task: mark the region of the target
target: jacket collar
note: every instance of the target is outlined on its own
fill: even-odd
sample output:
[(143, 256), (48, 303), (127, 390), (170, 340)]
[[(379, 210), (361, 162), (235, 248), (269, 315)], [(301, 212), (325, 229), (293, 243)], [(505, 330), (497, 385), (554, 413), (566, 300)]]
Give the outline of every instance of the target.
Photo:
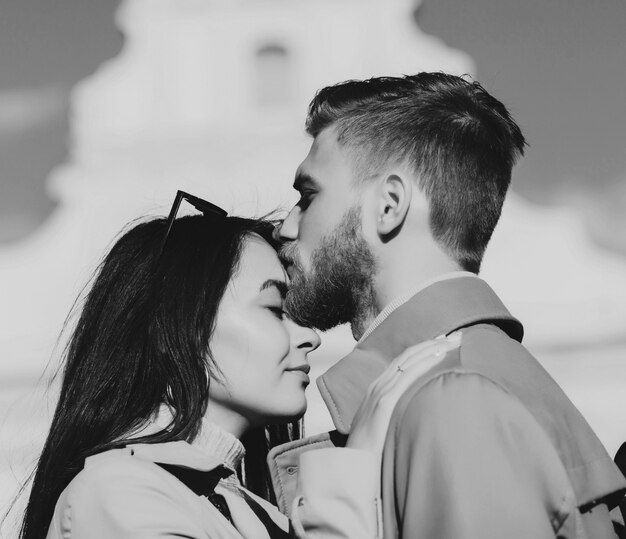
[(225, 477), (235, 472), (223, 464), (218, 458), (203, 452), (184, 440), (161, 443), (131, 444), (123, 448), (110, 450), (87, 458), (85, 462), (86, 467), (99, 460), (116, 456), (122, 454), (157, 464), (184, 468), (201, 472), (207, 472), (220, 471)]
[(223, 464), (217, 457), (207, 454), (183, 440), (170, 442), (142, 444), (130, 444), (125, 447), (108, 451), (88, 457), (85, 461), (85, 468), (89, 468), (101, 460), (115, 458), (131, 458), (153, 463), (157, 465), (175, 477), (197, 495), (202, 496), (209, 496), (214, 492), (217, 485), (222, 480), (237, 482), (234, 470)]
[(486, 323), (498, 326), (512, 338), (521, 342), (523, 335), (523, 328), (520, 322), (511, 315), (494, 292), (483, 280), (472, 277), (460, 277), (437, 282), (423, 289), (406, 302), (397, 308), (347, 355), (318, 379), (317, 383), (337, 430), (343, 434), (348, 434), (355, 414), (369, 386), (393, 359), (409, 347), (442, 335), (446, 335), (465, 327), (482, 323)]

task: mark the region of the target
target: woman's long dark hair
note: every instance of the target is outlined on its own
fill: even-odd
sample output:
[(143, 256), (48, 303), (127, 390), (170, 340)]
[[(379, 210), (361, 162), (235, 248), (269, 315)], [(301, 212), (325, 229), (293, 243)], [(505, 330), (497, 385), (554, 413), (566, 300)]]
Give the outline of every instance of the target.
[[(34, 474), (32, 488), (21, 529), (21, 539), (45, 538), (58, 497), (83, 466), (85, 457), (134, 442), (153, 443), (184, 439), (190, 442), (197, 434), (207, 407), (209, 380), (217, 373), (210, 357), (209, 345), (220, 301), (237, 267), (245, 240), (251, 234), (258, 234), (271, 243), (272, 223), (266, 220), (197, 215), (175, 220), (162, 253), (161, 245), (166, 225), (165, 219), (156, 219), (135, 225), (118, 239), (99, 267), (65, 352), (61, 390), (50, 430)], [(265, 459), (269, 446), (299, 437), (299, 427), (296, 423), (251, 431), (243, 441), (248, 456), (243, 470), (247, 487), (267, 499), (272, 496)], [(165, 402), (171, 409), (174, 417), (167, 429), (147, 436), (133, 437), (131, 433), (141, 427)]]

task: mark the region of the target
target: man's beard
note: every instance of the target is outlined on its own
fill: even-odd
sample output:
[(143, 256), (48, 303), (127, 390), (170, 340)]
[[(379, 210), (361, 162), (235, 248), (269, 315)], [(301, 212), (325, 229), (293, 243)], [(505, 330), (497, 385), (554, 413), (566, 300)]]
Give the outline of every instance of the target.
[(322, 238), (321, 245), (312, 253), (310, 273), (305, 272), (300, 261), (295, 243), (286, 245), (280, 250), (280, 257), (284, 264), (291, 266), (291, 286), (286, 298), (285, 307), (290, 316), (296, 323), (324, 331), (343, 323), (351, 322), (353, 334), (362, 333), (364, 324), (374, 310), (374, 277), (376, 269), (376, 260), (361, 232), (361, 211), (359, 207), (353, 207), (347, 212), (334, 230)]

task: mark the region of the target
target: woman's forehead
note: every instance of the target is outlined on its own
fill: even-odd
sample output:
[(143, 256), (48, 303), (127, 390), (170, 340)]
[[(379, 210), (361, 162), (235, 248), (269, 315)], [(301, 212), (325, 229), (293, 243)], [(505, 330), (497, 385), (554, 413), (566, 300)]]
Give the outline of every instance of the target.
[(239, 294), (252, 295), (257, 295), (268, 287), (263, 285), (268, 281), (272, 281), (287, 282), (286, 274), (275, 250), (262, 238), (255, 234), (247, 238), (244, 243), (238, 267), (238, 271), (233, 277), (230, 284)]

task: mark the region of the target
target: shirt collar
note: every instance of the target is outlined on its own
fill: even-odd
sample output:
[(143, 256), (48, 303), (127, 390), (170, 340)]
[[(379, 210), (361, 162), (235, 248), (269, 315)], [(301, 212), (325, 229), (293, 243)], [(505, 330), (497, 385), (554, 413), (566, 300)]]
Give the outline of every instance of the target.
[(409, 300), (419, 292), (431, 285), (441, 281), (462, 277), (479, 278), (476, 274), (466, 271), (456, 271), (443, 274), (421, 283), (418, 287), (412, 288), (407, 292), (395, 298), (389, 303), (385, 307), (378, 315), (360, 338), (357, 344), (365, 340), (391, 313), (396, 309)]
[(355, 414), (370, 385), (393, 359), (409, 347), (468, 326), (484, 323), (492, 324), (499, 327), (512, 338), (522, 341), (523, 327), (507, 310), (494, 292), (482, 279), (463, 275), (457, 278), (439, 279), (423, 288), (410, 298), (391, 309), (383, 320), (358, 342), (354, 350), (317, 379), (317, 383), (337, 430), (343, 434), (348, 434)]

